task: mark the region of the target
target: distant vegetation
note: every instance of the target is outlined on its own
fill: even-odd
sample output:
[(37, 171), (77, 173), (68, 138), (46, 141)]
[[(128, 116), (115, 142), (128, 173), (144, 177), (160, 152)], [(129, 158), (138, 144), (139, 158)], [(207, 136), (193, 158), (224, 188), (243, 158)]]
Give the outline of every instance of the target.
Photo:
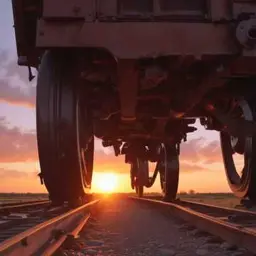
[(34, 193), (36, 194), (30, 193), (0, 193), (0, 204), (9, 203), (19, 202), (28, 201), (41, 200), (48, 199), (48, 194), (44, 193)]
[[(231, 193), (199, 193), (191, 189), (187, 192), (182, 191), (178, 193), (177, 198), (181, 199), (182, 200), (193, 201), (202, 203), (215, 205), (225, 207), (233, 208), (239, 205), (240, 205), (240, 199), (236, 197)], [(150, 196), (160, 198), (161, 194), (162, 193), (145, 193), (145, 196)]]
[[(194, 201), (204, 203), (210, 204), (227, 207), (233, 208), (240, 204), (240, 199), (236, 198), (232, 193), (199, 193), (191, 189), (187, 192), (183, 191), (180, 191), (176, 197), (182, 200)], [(44, 193), (0, 193), (0, 204), (7, 203), (15, 202), (19, 202), (31, 200), (37, 200), (48, 199), (48, 194)], [(156, 197), (160, 199), (161, 197), (161, 193), (151, 192), (147, 193), (145, 193), (145, 196), (149, 196)], [(116, 194), (131, 195), (135, 196), (135, 193), (114, 193)]]
[(2, 198), (3, 197), (13, 197), (11, 196), (19, 197), (23, 197), (34, 196), (32, 197), (39, 196), (46, 196), (49, 194), (45, 193), (28, 193), (30, 192), (26, 193), (16, 193), (12, 192), (14, 193), (0, 193), (0, 197)]
[(182, 200), (194, 201), (203, 203), (216, 205), (226, 207), (233, 208), (240, 204), (240, 199), (236, 197), (231, 193), (196, 193), (195, 191), (191, 190), (188, 193), (184, 192), (180, 192), (178, 195), (178, 197)]

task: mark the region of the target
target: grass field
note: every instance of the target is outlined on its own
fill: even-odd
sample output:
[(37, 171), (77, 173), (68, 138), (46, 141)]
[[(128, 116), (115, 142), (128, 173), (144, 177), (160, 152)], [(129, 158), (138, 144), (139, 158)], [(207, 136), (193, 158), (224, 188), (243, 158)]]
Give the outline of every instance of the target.
[(194, 201), (202, 203), (210, 204), (219, 206), (233, 208), (238, 205), (240, 204), (240, 199), (234, 196), (233, 194), (229, 193), (207, 193), (203, 194), (179, 194), (178, 198), (179, 197), (182, 200)]
[[(225, 207), (233, 208), (238, 205), (240, 204), (240, 199), (234, 196), (233, 194), (229, 193), (179, 193), (176, 197), (182, 200), (192, 201), (209, 204)], [(158, 193), (148, 193), (145, 195), (152, 196), (159, 196), (162, 194)]]
[[(204, 203), (211, 204), (219, 206), (228, 207), (232, 208), (240, 204), (240, 200), (230, 193), (179, 193), (177, 197), (184, 200), (194, 201)], [(36, 194), (28, 193), (24, 194), (12, 193), (0, 193), (0, 205), (2, 204), (20, 202), (38, 200), (48, 199), (48, 195), (46, 194)], [(161, 196), (161, 194), (159, 193), (147, 193), (144, 195), (153, 196)], [(134, 193), (129, 193), (130, 195), (134, 195)]]

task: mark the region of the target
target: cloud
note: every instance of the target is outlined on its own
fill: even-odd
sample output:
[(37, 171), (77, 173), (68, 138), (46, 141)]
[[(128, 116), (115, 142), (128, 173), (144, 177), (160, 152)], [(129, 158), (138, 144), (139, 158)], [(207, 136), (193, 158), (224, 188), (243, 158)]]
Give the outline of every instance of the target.
[[(0, 116), (0, 163), (7, 162), (13, 163), (16, 162), (21, 162), (25, 161), (30, 162), (38, 161), (38, 159), (36, 133), (31, 131), (32, 132), (24, 132), (17, 127), (9, 128), (5, 118)], [(119, 157), (115, 157), (113, 151), (109, 148), (103, 148), (99, 139), (95, 139), (95, 167), (101, 170), (108, 169), (118, 170), (118, 166), (124, 162), (123, 156)]]
[(181, 156), (186, 160), (188, 160), (192, 162), (197, 162), (200, 160), (200, 156), (199, 151), (205, 141), (206, 140), (202, 137), (199, 138), (193, 139), (192, 139), (188, 141), (181, 144)]
[(193, 139), (185, 143), (182, 143), (181, 148), (181, 159), (187, 162), (192, 163), (208, 165), (216, 163), (221, 163), (222, 165), (222, 157), (221, 152), (220, 141), (216, 140), (210, 142), (204, 138), (200, 137), (201, 138)]
[(7, 169), (3, 168), (0, 167), (0, 180), (1, 178), (0, 187), (0, 192), (8, 192), (6, 193), (15, 192), (24, 193), (31, 192), (38, 193), (47, 192), (45, 186), (40, 185), (40, 180), (38, 176), (38, 171), (32, 171), (28, 172), (24, 171), (19, 171), (11, 169)]
[(115, 153), (107, 154), (106, 155), (103, 151), (99, 151), (95, 153), (94, 160), (95, 158), (94, 166), (94, 170), (97, 171), (111, 171), (121, 173), (126, 173), (129, 171), (130, 167), (128, 164), (125, 164), (125, 160), (123, 155), (117, 157), (113, 154)]
[[(214, 170), (213, 165), (215, 163), (218, 169), (220, 165), (223, 166), (223, 163), (220, 149), (220, 145), (219, 141), (213, 141), (209, 143), (205, 138), (201, 137), (199, 138), (193, 139), (182, 144), (181, 148), (180, 161), (180, 172), (194, 172)], [(95, 158), (95, 169), (99, 171), (102, 170), (111, 170), (122, 173), (123, 172), (127, 173), (131, 167), (129, 165), (124, 163), (124, 156), (115, 157), (114, 154), (110, 154), (106, 155), (102, 151), (96, 153)], [(154, 164), (150, 164), (150, 170), (154, 170)]]
[(0, 162), (14, 162), (31, 161), (35, 161), (38, 159), (37, 150), (37, 145), (36, 140), (35, 133), (29, 132), (23, 132), (17, 127), (12, 128), (8, 128), (6, 124), (5, 118), (1, 117), (0, 120)]
[[(35, 104), (36, 92), (35, 81), (29, 84), (27, 76), (27, 69), (24, 67), (19, 67), (16, 62), (16, 57), (11, 56), (9, 52), (0, 50), (0, 101), (10, 104), (24, 106), (34, 108)], [(181, 146), (181, 169), (184, 171), (193, 171), (205, 169), (208, 166), (215, 163), (222, 163), (222, 159), (220, 145), (219, 141), (215, 140), (209, 143), (205, 138), (201, 137), (184, 142)], [(19, 128), (8, 129), (0, 122), (0, 135), (2, 139), (0, 145), (6, 145), (6, 149), (0, 148), (0, 161), (4, 160), (7, 161), (28, 161), (37, 159), (36, 137), (34, 133), (22, 133)], [(113, 169), (121, 172), (129, 170), (129, 166), (124, 163), (124, 156), (115, 157), (112, 149), (102, 147), (100, 140), (96, 140), (95, 167), (101, 169)]]
[[(17, 127), (9, 128), (4, 117), (0, 117), (0, 162), (20, 162), (24, 161), (29, 162), (33, 162), (38, 161), (37, 144), (35, 132), (24, 132)], [(202, 171), (210, 168), (213, 163), (222, 164), (222, 159), (220, 151), (219, 142), (215, 141), (208, 143), (206, 139), (202, 138), (194, 139), (182, 144), (181, 149), (180, 161), (181, 171), (186, 172)], [(130, 166), (124, 163), (124, 156), (115, 156), (111, 148), (102, 148), (100, 139), (96, 139), (95, 142), (95, 170), (100, 171), (129, 172)]]
[(0, 169), (0, 178), (1, 180), (8, 179), (23, 179), (27, 178), (38, 179), (38, 174), (39, 172), (34, 171), (32, 172), (28, 172), (12, 170), (1, 168)]
[(35, 101), (36, 89), (35, 87), (31, 87), (28, 91), (29, 92), (24, 92), (21, 88), (17, 87), (11, 86), (5, 81), (1, 81), (1, 78), (0, 80), (0, 90), (1, 92), (0, 97), (0, 101), (5, 103), (27, 107), (34, 108), (35, 106)]
[(28, 77), (28, 72), (26, 67), (21, 67), (17, 65), (16, 57), (12, 56), (9, 52), (0, 50), (0, 92), (1, 90), (0, 97), (0, 101), (10, 104), (28, 107), (35, 107), (36, 91), (35, 80), (29, 84)]
[(180, 171), (183, 172), (193, 172), (204, 171), (207, 169), (199, 163), (190, 163), (186, 161), (182, 160), (180, 162)]

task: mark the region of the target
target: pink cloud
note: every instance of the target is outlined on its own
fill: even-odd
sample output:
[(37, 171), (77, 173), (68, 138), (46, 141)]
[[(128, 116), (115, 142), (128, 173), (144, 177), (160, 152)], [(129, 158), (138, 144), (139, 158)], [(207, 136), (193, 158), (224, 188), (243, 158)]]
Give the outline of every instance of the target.
[[(1, 117), (0, 120), (0, 162), (7, 162), (38, 161), (37, 147), (36, 136), (35, 132), (22, 132), (18, 127), (8, 128), (6, 124), (5, 118)], [(182, 145), (180, 160), (181, 170), (186, 172), (199, 171), (205, 170), (209, 164), (216, 163), (222, 164), (222, 160), (219, 146), (219, 142), (215, 141), (207, 144), (205, 139), (200, 138), (198, 139), (194, 139)], [(100, 144), (100, 140), (96, 139), (97, 149), (95, 152), (95, 170), (99, 171), (110, 170), (118, 172), (125, 172), (129, 171), (130, 166), (124, 163), (124, 156), (120, 156), (116, 157), (113, 153), (106, 154)]]
[(34, 161), (38, 159), (37, 152), (37, 146), (35, 134), (31, 132), (22, 132), (18, 127), (10, 128), (6, 127), (5, 119), (2, 117), (0, 120), (0, 162), (13, 162), (30, 161)]
[(8, 52), (4, 51), (0, 51), (0, 102), (4, 102), (9, 104), (25, 106), (26, 107), (34, 107), (35, 105), (36, 92), (35, 81), (33, 83), (29, 83), (28, 78), (28, 73), (27, 68), (18, 66), (16, 60), (10, 58)]

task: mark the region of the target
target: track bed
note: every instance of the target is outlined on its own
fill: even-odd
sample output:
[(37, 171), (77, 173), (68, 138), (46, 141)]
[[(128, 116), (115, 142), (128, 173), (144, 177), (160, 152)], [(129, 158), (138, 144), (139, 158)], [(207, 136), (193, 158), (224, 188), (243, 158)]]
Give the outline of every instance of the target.
[[(179, 219), (168, 216), (157, 209), (140, 203), (136, 203), (128, 199), (118, 196), (103, 200), (100, 204), (99, 211), (93, 215), (85, 229), (80, 233), (80, 237), (76, 244), (76, 251), (80, 253), (79, 255), (106, 255), (110, 256), (130, 255), (128, 256), (137, 255), (157, 256), (172, 255), (181, 256), (212, 255), (217, 256), (240, 255), (249, 256), (253, 255), (244, 249), (238, 248), (233, 248), (220, 239), (198, 230), (184, 223)], [(75, 246), (72, 244), (72, 251), (69, 247), (61, 249), (62, 255), (73, 255)]]

